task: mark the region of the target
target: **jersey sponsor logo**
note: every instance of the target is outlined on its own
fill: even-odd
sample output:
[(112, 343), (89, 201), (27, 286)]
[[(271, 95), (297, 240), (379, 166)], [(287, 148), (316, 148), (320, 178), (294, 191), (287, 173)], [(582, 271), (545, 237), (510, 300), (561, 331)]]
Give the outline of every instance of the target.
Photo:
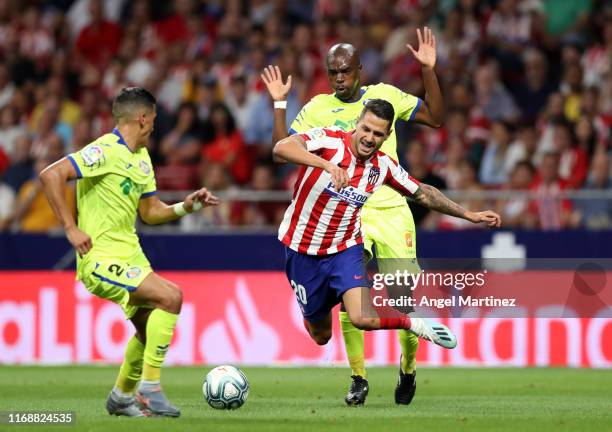
[(127, 278), (132, 279), (136, 278), (141, 275), (142, 271), (139, 267), (132, 267), (128, 269), (126, 273)]
[(406, 231), (404, 236), (405, 238), (406, 245), (408, 248), (412, 248), (413, 246), (413, 237), (411, 232), (410, 231)]
[(129, 195), (133, 186), (133, 184), (130, 178), (125, 178), (120, 184), (121, 188), (124, 195)]
[(368, 181), (367, 179), (368, 184), (373, 186), (374, 185), (378, 182), (380, 175), (380, 169), (376, 167), (372, 167), (369, 172), (368, 175)]
[(149, 166), (146, 162), (141, 160), (139, 163), (139, 166), (142, 172), (147, 175), (151, 172), (151, 170)]
[(370, 194), (363, 193), (356, 188), (350, 186), (343, 188), (339, 191), (335, 191), (333, 183), (331, 180), (325, 188), (324, 192), (325, 192), (340, 200), (344, 201), (354, 206), (359, 207), (363, 206), (363, 205), (368, 198)]
[(342, 121), (343, 120), (336, 119), (334, 123), (334, 126), (336, 126), (346, 132), (350, 130), (355, 129), (357, 121), (357, 119), (350, 120), (346, 122)]
[(79, 153), (83, 162), (86, 167), (92, 167), (97, 164), (99, 165), (103, 160), (104, 156), (103, 151), (101, 147), (96, 145), (91, 145), (93, 146), (88, 146), (83, 149)]

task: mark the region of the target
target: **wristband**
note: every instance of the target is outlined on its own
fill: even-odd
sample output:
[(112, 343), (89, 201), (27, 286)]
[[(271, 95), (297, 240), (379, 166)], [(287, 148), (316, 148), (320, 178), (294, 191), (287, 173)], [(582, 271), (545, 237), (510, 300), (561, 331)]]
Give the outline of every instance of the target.
[(184, 216), (188, 213), (187, 212), (184, 206), (184, 202), (179, 202), (181, 203), (177, 203), (172, 206), (175, 214), (180, 217)]
[(274, 101), (274, 109), (286, 109), (287, 107), (287, 101), (285, 100), (283, 101)]

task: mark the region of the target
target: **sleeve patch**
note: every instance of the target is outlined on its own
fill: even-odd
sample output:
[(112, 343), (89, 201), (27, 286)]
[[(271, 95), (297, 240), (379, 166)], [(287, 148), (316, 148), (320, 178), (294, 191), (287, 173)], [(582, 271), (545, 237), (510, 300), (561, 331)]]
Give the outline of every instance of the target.
[(103, 151), (101, 147), (96, 145), (91, 145), (93, 146), (88, 146), (81, 150), (79, 153), (84, 165), (88, 167), (92, 167), (97, 164), (99, 167), (104, 161), (104, 155)]

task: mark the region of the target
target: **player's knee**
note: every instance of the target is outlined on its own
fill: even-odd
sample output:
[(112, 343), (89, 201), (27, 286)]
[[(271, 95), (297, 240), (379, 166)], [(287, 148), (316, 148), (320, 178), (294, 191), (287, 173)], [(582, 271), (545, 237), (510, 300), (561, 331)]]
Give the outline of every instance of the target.
[(179, 313), (182, 306), (183, 300), (183, 296), (182, 292), (178, 286), (174, 284), (168, 284), (163, 296), (159, 303), (158, 307), (168, 312), (173, 313)]
[(361, 315), (358, 315), (354, 316), (350, 316), (351, 322), (355, 327), (361, 330), (370, 330), (375, 329), (374, 323), (375, 325), (375, 323), (373, 318), (368, 318), (364, 317)]
[(332, 334), (331, 330), (326, 330), (322, 331), (313, 331), (311, 334), (312, 339), (319, 345), (326, 345), (329, 341), (331, 338)]

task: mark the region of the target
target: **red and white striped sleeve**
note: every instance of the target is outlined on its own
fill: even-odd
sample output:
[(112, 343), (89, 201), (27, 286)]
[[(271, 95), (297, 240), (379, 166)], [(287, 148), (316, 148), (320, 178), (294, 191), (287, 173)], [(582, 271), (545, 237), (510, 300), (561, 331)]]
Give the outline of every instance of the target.
[(308, 151), (313, 153), (325, 148), (328, 149), (336, 149), (342, 145), (342, 130), (335, 128), (314, 128), (302, 133), (296, 134), (304, 139)]
[(408, 174), (400, 165), (387, 155), (382, 158), (387, 166), (387, 174), (385, 178), (385, 184), (386, 184), (404, 196), (413, 195), (419, 187), (420, 182)]

